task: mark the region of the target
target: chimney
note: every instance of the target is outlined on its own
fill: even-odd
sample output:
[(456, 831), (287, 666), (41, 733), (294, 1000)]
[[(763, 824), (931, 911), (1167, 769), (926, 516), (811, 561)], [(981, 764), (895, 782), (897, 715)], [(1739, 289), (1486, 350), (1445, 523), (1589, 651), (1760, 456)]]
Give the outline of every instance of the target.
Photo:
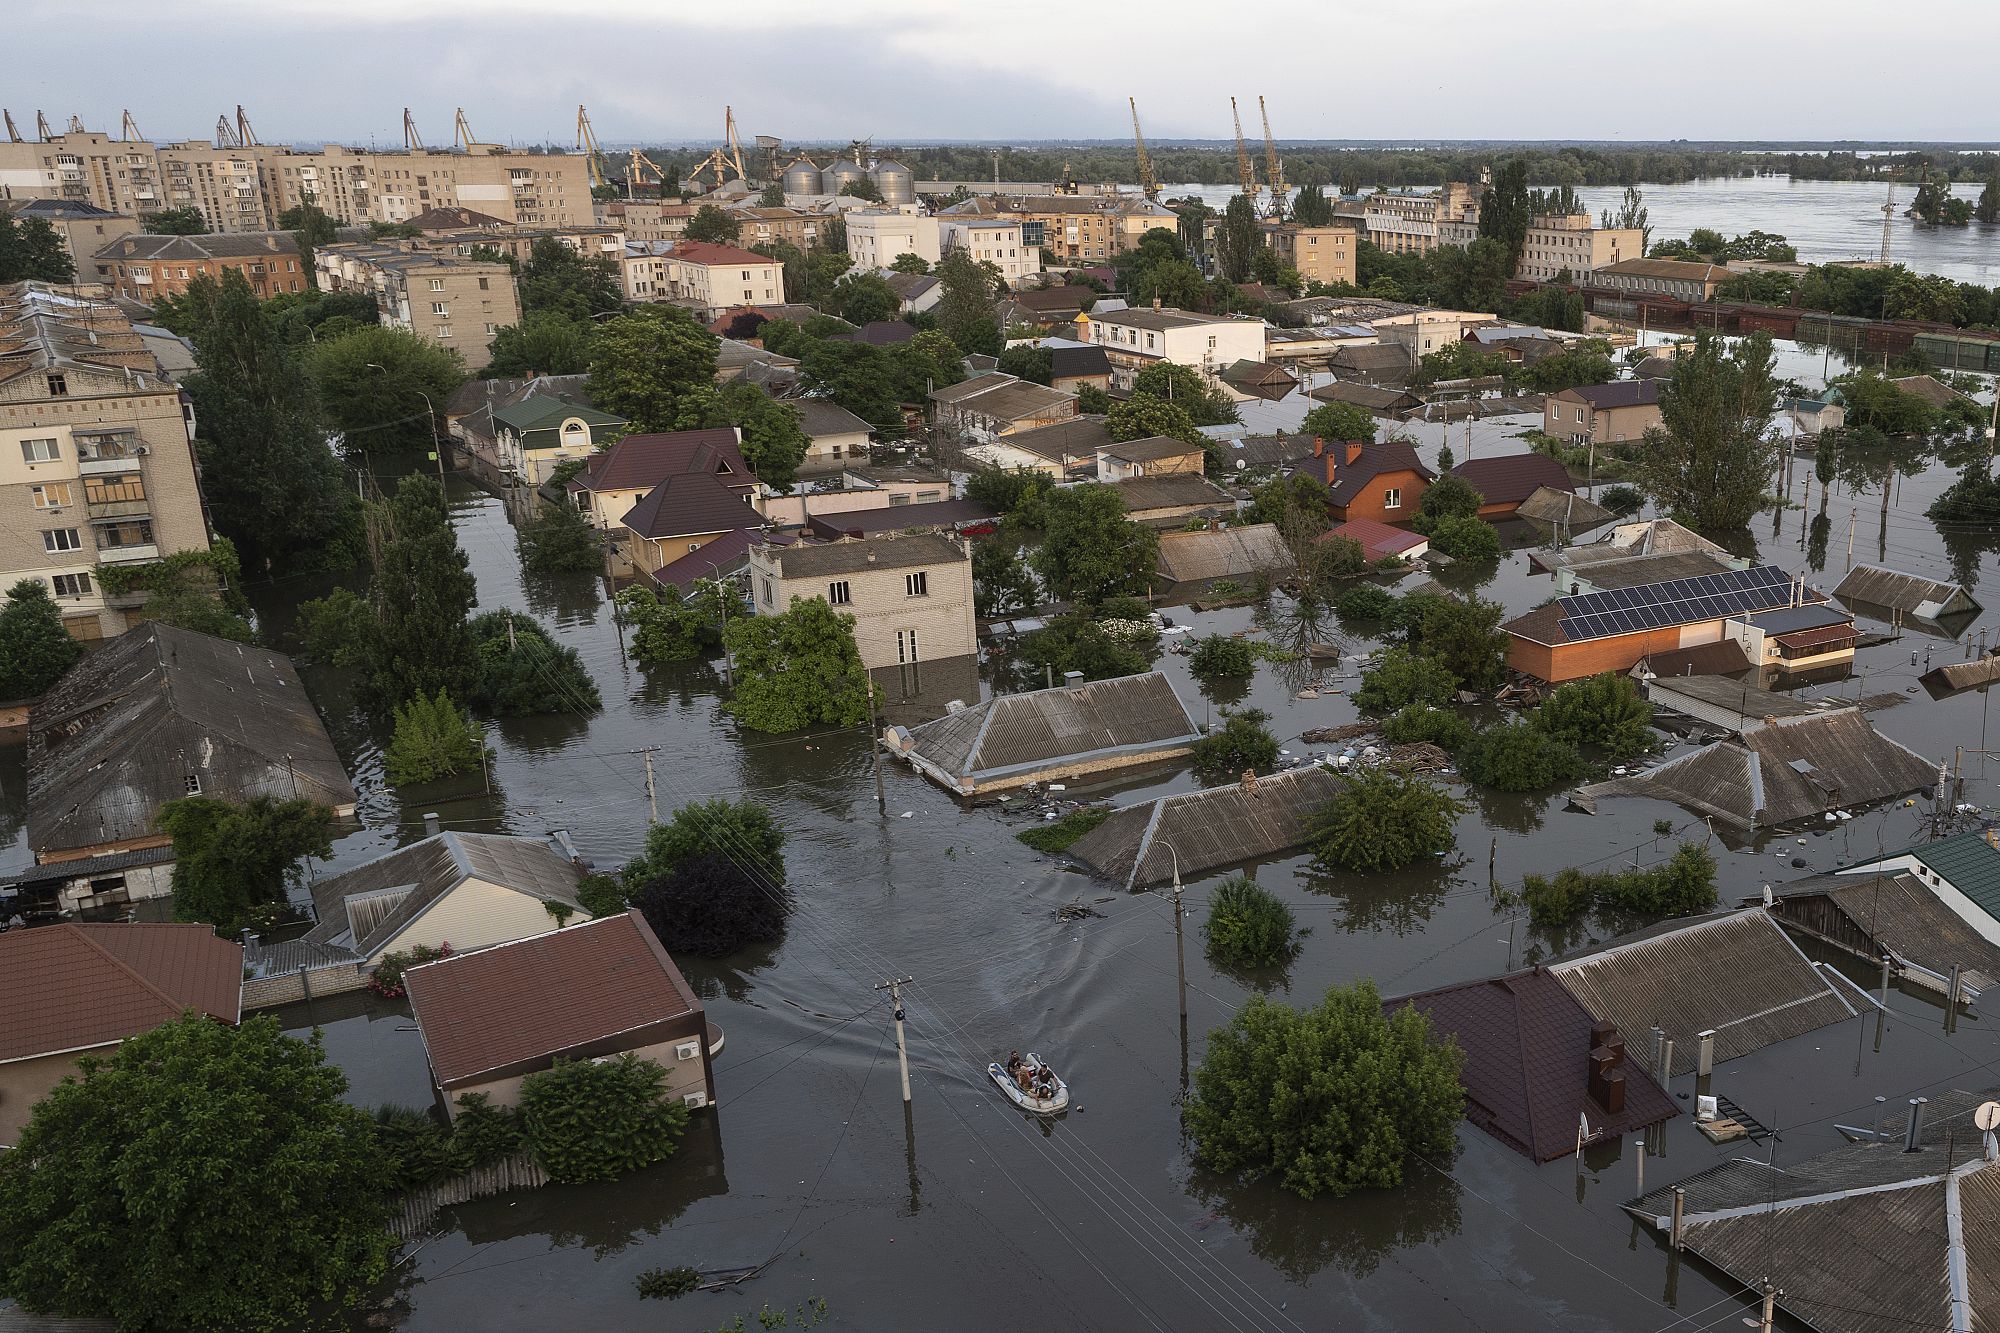
[(1159, 311), (1162, 307), (1161, 297), (1155, 296), (1152, 300), (1151, 304), (1152, 310)]
[(1347, 465), (1353, 465), (1357, 463), (1362, 455), (1365, 445), (1363, 441), (1355, 440), (1345, 441), (1345, 461)]
[(437, 812), (425, 812), (422, 817), (426, 836), (437, 836), (441, 830), (440, 818)]
[(1325, 442), (1323, 438), (1317, 435), (1313, 437), (1313, 456), (1316, 458), (1324, 457), (1325, 453)]
[(1614, 1024), (1607, 1021), (1593, 1023), (1590, 1033), (1589, 1071), (1587, 1088), (1591, 1098), (1609, 1114), (1615, 1115), (1623, 1110), (1625, 1103), (1625, 1045)]
[(1907, 1125), (1903, 1152), (1914, 1153), (1920, 1150), (1921, 1144), (1923, 1108), (1929, 1099), (1922, 1097), (1914, 1097), (1909, 1100), (1910, 1111)]

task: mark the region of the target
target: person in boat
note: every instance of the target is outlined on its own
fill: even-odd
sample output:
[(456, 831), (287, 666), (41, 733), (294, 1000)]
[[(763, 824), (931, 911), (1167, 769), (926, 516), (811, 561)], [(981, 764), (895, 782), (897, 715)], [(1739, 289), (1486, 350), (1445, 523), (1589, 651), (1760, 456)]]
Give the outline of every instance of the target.
[(1019, 1051), (1015, 1050), (1011, 1052), (1005, 1066), (1006, 1071), (1011, 1075), (1015, 1075), (1023, 1063), (1023, 1059)]
[(1024, 1061), (1015, 1072), (1015, 1079), (1018, 1087), (1023, 1093), (1033, 1094), (1033, 1068)]

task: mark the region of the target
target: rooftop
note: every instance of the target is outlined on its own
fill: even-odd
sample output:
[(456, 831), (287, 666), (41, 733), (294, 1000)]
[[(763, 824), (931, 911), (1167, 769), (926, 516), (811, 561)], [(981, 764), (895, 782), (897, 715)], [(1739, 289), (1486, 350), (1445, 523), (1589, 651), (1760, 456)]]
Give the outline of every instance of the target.
[(1128, 514), (1143, 514), (1154, 510), (1196, 507), (1212, 507), (1233, 510), (1233, 503), (1228, 494), (1198, 473), (1176, 472), (1153, 475), (1143, 475), (1107, 484), (1120, 498)]
[(1345, 521), (1328, 530), (1325, 537), (1338, 537), (1353, 541), (1361, 545), (1366, 556), (1371, 560), (1377, 560), (1427, 545), (1428, 540), (1424, 535), (1366, 518), (1353, 518)]
[(830, 540), (844, 536), (863, 537), (884, 533), (932, 529), (954, 529), (990, 523), (999, 516), (993, 510), (972, 500), (955, 499), (924, 503), (810, 515), (809, 525), (815, 534)]
[(664, 476), (619, 518), (621, 525), (643, 538), (660, 539), (761, 527), (765, 521), (751, 503), (748, 490), (726, 484), (724, 478), (707, 471), (690, 471)]
[(705, 242), (683, 240), (676, 243), (670, 253), (672, 258), (678, 262), (710, 266), (751, 265), (760, 266), (771, 265), (779, 262), (769, 257), (735, 246)]
[(1067, 854), (1128, 891), (1169, 880), (1177, 864), (1184, 878), (1227, 866), (1285, 855), (1305, 844), (1307, 819), (1340, 791), (1343, 781), (1317, 763), (1258, 779), (1253, 788), (1237, 783), (1167, 796), (1122, 808), (1070, 846)]
[(95, 257), (99, 259), (134, 261), (188, 261), (237, 258), (299, 257), (297, 238), (291, 231), (261, 231), (190, 235), (135, 233), (118, 238), (100, 248)]
[(1160, 332), (1179, 328), (1220, 324), (1243, 323), (1261, 325), (1263, 321), (1247, 316), (1212, 315), (1171, 308), (1137, 307), (1114, 311), (1098, 311), (1091, 317), (1099, 322), (1134, 327)]
[(758, 558), (771, 562), (783, 578), (813, 578), (863, 572), (873, 569), (889, 570), (926, 568), (967, 563), (971, 557), (960, 541), (935, 533), (901, 533), (865, 538), (849, 538), (827, 543), (755, 548)]
[(1171, 437), (1153, 436), (1104, 446), (1099, 452), (1126, 463), (1143, 463), (1202, 454), (1202, 446)]
[(1266, 523), (1197, 531), (1165, 532), (1159, 534), (1156, 567), (1160, 574), (1174, 583), (1194, 583), (1217, 578), (1253, 576), (1261, 571), (1280, 571), (1289, 565), (1292, 558), (1274, 524)]
[(694, 472), (712, 473), (731, 487), (753, 487), (754, 478), (740, 451), (738, 430), (734, 426), (689, 431), (628, 435), (590, 457), (586, 468), (571, 479), (571, 490), (610, 491), (647, 489), (671, 474)]
[(1662, 381), (1653, 377), (1616, 381), (1604, 384), (1576, 387), (1559, 392), (1553, 397), (1583, 402), (1598, 411), (1638, 406), (1657, 405)]
[(8, 1018), (0, 1027), (0, 1063), (107, 1045), (170, 1022), (190, 1008), (234, 1024), (240, 1015), (243, 948), (235, 941), (220, 939), (207, 924), (68, 922), (0, 934), (0, 1009)]
[(1101, 450), (1115, 447), (1106, 426), (1106, 417), (1100, 414), (1085, 414), (1051, 424), (1009, 434), (1004, 439), (1005, 447), (1021, 450), (1058, 463), (1091, 459)]
[[(1739, 617), (1742, 613), (1788, 607), (1800, 594), (1792, 575), (1777, 566), (1765, 565), (1557, 598), (1551, 607), (1540, 608), (1502, 626), (1518, 637), (1545, 644), (1558, 645), (1649, 631), (1666, 627)], [(1817, 600), (1821, 595), (1808, 591), (1807, 595)]]
[(1477, 489), (1487, 504), (1519, 504), (1540, 488), (1573, 493), (1575, 488), (1564, 465), (1550, 456), (1535, 451), (1517, 454), (1492, 456), (1464, 460), (1453, 469), (1453, 474), (1464, 479)]
[(1976, 611), (1981, 608), (1962, 584), (1941, 581), (1872, 564), (1860, 563), (1848, 570), (1834, 590), (1834, 596), (1845, 602), (1866, 604), (1929, 620)]
[(912, 756), (952, 778), (980, 779), (1026, 771), (1096, 753), (1192, 744), (1200, 733), (1166, 677), (1157, 671), (1018, 694), (1001, 695), (915, 727), (910, 732)]

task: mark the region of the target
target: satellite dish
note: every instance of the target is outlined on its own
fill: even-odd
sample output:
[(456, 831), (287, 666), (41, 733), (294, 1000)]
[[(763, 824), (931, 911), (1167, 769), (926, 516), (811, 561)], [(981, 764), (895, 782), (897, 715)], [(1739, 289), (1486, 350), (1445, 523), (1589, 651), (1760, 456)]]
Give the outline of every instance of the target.
[(1992, 1132), (2000, 1127), (2000, 1102), (1988, 1101), (1977, 1108), (1974, 1118), (1976, 1126), (1983, 1132)]

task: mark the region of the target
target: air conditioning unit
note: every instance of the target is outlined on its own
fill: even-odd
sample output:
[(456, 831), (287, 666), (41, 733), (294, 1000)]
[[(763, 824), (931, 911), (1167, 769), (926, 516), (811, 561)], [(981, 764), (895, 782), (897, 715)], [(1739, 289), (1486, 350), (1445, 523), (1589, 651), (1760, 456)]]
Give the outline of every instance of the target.
[(676, 1058), (683, 1061), (700, 1059), (701, 1047), (698, 1041), (687, 1041), (677, 1044), (676, 1049)]
[(684, 1095), (683, 1100), (685, 1105), (691, 1109), (700, 1109), (708, 1106), (708, 1098), (704, 1092), (692, 1092)]
[(142, 457), (149, 456), (150, 452), (150, 446), (143, 444), (135, 446), (132, 450), (133, 456)]

